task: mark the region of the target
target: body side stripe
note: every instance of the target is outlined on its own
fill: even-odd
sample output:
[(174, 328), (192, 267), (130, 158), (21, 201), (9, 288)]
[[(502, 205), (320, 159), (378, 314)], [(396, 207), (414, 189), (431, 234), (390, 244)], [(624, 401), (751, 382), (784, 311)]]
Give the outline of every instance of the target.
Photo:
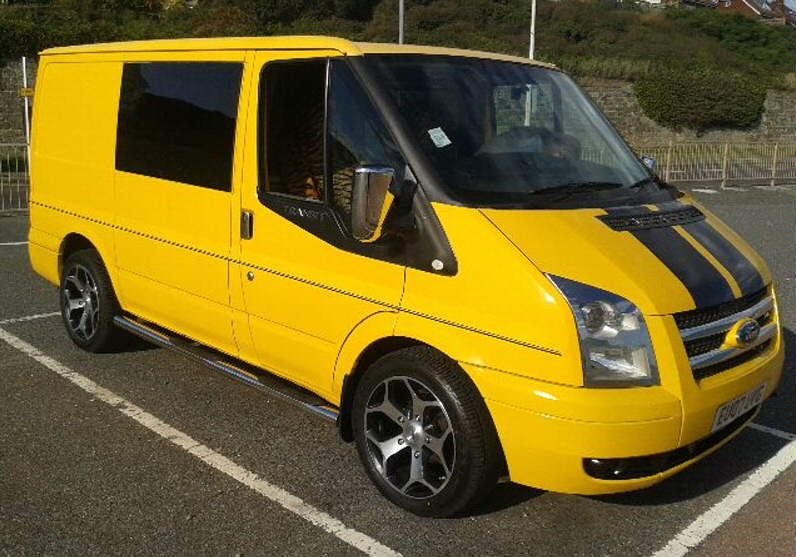
[(440, 323), (528, 348), (561, 357), (562, 353), (554, 349), (537, 345), (463, 324), (454, 322), (371, 298), (343, 290), (327, 285), (272, 269), (255, 265), (241, 260), (234, 259), (224, 255), (211, 252), (183, 244), (174, 242), (127, 228), (117, 226), (113, 224), (36, 201), (30, 201), (30, 204), (101, 225), (110, 228), (169, 245), (250, 268), (323, 289), (332, 292), (354, 298), (400, 312)]

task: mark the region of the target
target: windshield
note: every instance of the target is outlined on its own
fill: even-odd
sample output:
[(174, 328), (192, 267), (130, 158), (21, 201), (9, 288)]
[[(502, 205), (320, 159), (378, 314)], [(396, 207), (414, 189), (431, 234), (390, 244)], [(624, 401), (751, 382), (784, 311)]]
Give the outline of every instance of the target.
[(499, 206), (607, 190), (624, 190), (650, 182), (650, 174), (606, 120), (569, 77), (560, 72), (524, 64), (466, 57), (405, 55), (366, 56), (368, 66), (397, 107), (409, 132), (433, 165), (451, 196), (467, 204), (483, 206)]

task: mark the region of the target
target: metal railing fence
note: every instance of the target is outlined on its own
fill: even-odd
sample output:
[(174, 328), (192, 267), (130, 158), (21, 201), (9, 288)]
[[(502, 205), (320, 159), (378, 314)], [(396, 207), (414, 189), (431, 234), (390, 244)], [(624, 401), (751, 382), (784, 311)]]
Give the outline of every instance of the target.
[[(670, 142), (666, 145), (633, 146), (637, 154), (654, 157), (658, 163), (658, 174), (666, 181), (675, 184), (698, 183), (718, 184), (722, 186), (748, 184), (796, 184), (796, 143), (678, 143)], [(23, 143), (0, 143), (0, 214), (28, 210), (30, 194), (30, 186), (28, 168), (28, 146)], [(606, 153), (584, 150), (581, 157), (594, 162), (608, 162)]]
[(30, 184), (28, 170), (28, 146), (24, 143), (0, 143), (0, 213), (23, 211), (28, 210), (30, 194)]
[(658, 162), (658, 173), (664, 180), (675, 184), (697, 182), (718, 183), (722, 186), (747, 184), (768, 185), (796, 183), (796, 142), (766, 143), (676, 143), (671, 141), (666, 145), (645, 146), (641, 145), (633, 146), (639, 155), (647, 155), (656, 158)]

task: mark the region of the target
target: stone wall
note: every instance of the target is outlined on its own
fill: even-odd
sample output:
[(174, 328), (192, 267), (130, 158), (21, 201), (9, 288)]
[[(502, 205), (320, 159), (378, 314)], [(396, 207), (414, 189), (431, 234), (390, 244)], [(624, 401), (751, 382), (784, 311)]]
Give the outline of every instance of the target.
[(795, 142), (796, 123), (794, 107), (794, 93), (790, 91), (770, 90), (764, 105), (765, 111), (757, 126), (744, 130), (729, 129), (708, 131), (699, 135), (689, 130), (677, 132), (662, 126), (645, 116), (636, 99), (631, 83), (623, 81), (586, 78), (579, 80), (579, 84), (585, 89), (629, 142), (633, 145), (650, 146), (667, 144), (670, 140), (676, 143), (691, 142), (715, 142), (746, 143), (771, 142)]
[[(22, 86), (22, 70), (20, 61), (16, 60), (10, 63), (0, 67), (0, 143), (20, 143), (25, 141), (24, 124), (24, 105), (19, 93)], [(28, 86), (33, 87), (36, 75), (36, 63), (30, 60), (27, 65), (28, 73)]]

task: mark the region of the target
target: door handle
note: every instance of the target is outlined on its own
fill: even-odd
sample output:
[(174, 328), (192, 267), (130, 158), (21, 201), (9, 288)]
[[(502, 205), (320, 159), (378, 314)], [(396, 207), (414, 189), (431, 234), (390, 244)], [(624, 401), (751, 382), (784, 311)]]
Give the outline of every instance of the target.
[(254, 232), (254, 216), (253, 212), (247, 210), (243, 210), (241, 214), (241, 229), (240, 231), (242, 240), (248, 240), (252, 239)]

